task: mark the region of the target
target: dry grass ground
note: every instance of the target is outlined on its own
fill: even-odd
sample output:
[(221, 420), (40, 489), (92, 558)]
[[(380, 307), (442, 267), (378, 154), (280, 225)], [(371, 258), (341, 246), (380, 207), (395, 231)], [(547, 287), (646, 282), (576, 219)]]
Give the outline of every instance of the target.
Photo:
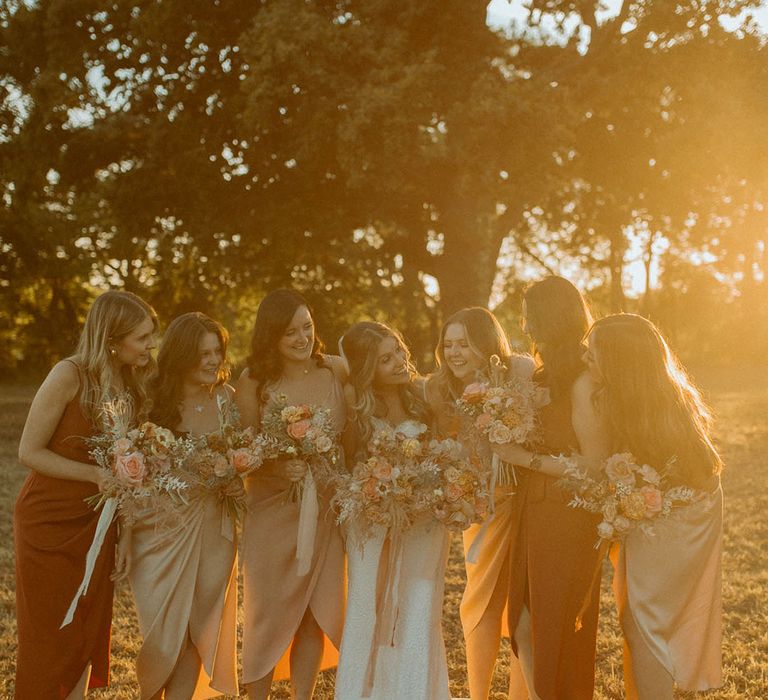
[[(728, 467), (724, 475), (726, 502), (724, 573), (725, 632), (724, 647), (725, 686), (706, 695), (710, 700), (768, 699), (768, 511), (768, 372), (764, 369), (746, 372), (701, 372), (699, 378), (718, 417), (717, 437)], [(26, 473), (15, 460), (17, 443), (32, 392), (29, 387), (0, 387), (0, 698), (12, 698), (15, 643), (14, 586), (12, 538), (12, 513), (14, 500)], [(140, 643), (131, 596), (125, 587), (116, 595), (113, 634), (113, 682), (110, 689), (93, 693), (91, 697), (119, 700), (137, 697), (132, 664)], [(622, 698), (621, 641), (609, 586), (609, 570), (603, 574), (603, 597), (598, 649), (596, 698), (602, 700)], [(454, 542), (447, 578), (444, 622), (453, 695), (467, 696), (463, 642), (458, 617), (458, 606), (464, 582), (463, 565), (458, 541)], [(501, 651), (492, 694), (494, 700), (506, 698), (504, 690), (509, 646), (505, 641)], [(332, 698), (333, 674), (324, 673), (318, 685), (317, 699)], [(289, 698), (284, 685), (272, 697)], [(680, 698), (694, 698), (698, 695), (681, 693)]]

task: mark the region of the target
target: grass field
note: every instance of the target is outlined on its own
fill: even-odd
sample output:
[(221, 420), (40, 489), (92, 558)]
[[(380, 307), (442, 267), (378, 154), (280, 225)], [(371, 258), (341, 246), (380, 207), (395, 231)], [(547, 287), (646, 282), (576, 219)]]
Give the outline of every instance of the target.
[[(724, 572), (724, 687), (706, 694), (680, 693), (679, 698), (705, 697), (713, 700), (768, 699), (768, 464), (768, 368), (741, 372), (703, 371), (696, 375), (718, 417), (717, 439), (727, 464), (723, 479), (726, 498)], [(0, 386), (0, 698), (12, 698), (15, 647), (14, 577), (12, 538), (12, 505), (26, 473), (16, 460), (18, 439), (33, 391), (30, 387)], [(125, 586), (118, 591), (115, 602), (112, 651), (112, 687), (89, 695), (97, 699), (125, 699), (138, 697), (132, 664), (140, 644), (131, 595)], [(611, 572), (606, 568), (603, 575), (603, 596), (598, 648), (596, 699), (622, 698), (621, 641), (609, 585)], [(453, 696), (467, 696), (463, 642), (458, 616), (458, 605), (464, 583), (463, 564), (458, 541), (454, 541), (447, 578), (444, 623)], [(509, 647), (505, 641), (501, 651), (492, 694), (494, 700), (506, 699), (505, 680)], [(315, 697), (324, 700), (332, 698), (333, 674), (323, 673)], [(286, 686), (278, 687), (273, 698), (289, 698)]]

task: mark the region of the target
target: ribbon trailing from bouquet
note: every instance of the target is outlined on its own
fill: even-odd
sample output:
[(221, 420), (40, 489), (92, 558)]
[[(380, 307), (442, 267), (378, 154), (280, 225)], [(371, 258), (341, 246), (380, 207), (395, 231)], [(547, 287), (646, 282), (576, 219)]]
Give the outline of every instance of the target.
[(362, 696), (370, 697), (373, 690), (379, 648), (383, 646), (394, 646), (394, 641), (399, 610), (400, 580), (403, 549), (402, 534), (398, 528), (389, 528), (380, 554), (377, 572), (376, 599), (376, 617), (365, 677)]
[(501, 462), (499, 457), (495, 452), (492, 456), (491, 474), (489, 486), (489, 514), (487, 519), (483, 522), (467, 552), (466, 557), (467, 563), (476, 564), (479, 556), (480, 550), (490, 524), (495, 518), (495, 491), (499, 474)]
[(107, 534), (117, 511), (118, 503), (116, 498), (108, 498), (104, 503), (98, 520), (93, 540), (86, 556), (85, 572), (82, 580), (59, 629), (62, 629), (73, 621), (80, 598), (86, 595), (93, 573), (97, 559)]
[(309, 468), (303, 480), (301, 495), (296, 550), (297, 572), (300, 577), (309, 573), (313, 557), (319, 507), (318, 502), (317, 490), (314, 478)]

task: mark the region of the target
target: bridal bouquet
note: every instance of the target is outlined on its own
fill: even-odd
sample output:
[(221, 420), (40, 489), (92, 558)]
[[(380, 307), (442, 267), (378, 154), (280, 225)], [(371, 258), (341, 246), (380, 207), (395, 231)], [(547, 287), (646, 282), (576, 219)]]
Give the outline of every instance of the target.
[(421, 471), (430, 481), (429, 502), (432, 515), (449, 529), (460, 531), (465, 529), (474, 523), (482, 522), (488, 516), (489, 502), (489, 473), (476, 467), (473, 463), (466, 459), (462, 445), (454, 439), (432, 440), (427, 447), (425, 457), (421, 464)]
[(601, 478), (595, 479), (577, 467), (575, 459), (562, 456), (558, 458), (566, 465), (565, 475), (557, 484), (573, 493), (570, 506), (601, 514), (602, 519), (597, 528), (598, 539), (596, 547), (621, 539), (631, 530), (637, 528), (649, 534), (653, 534), (653, 525), (658, 519), (669, 515), (675, 507), (689, 503), (696, 499), (698, 492), (687, 486), (666, 487), (663, 476), (649, 465), (641, 464), (630, 453), (619, 453), (610, 456), (603, 465)]
[(537, 410), (549, 402), (548, 392), (545, 388), (537, 386), (532, 379), (508, 376), (507, 368), (495, 354), (491, 358), (490, 381), (476, 382), (468, 385), (456, 403), (459, 410), (472, 418), (474, 427), (493, 444), (526, 443), (534, 437), (537, 426)]
[(363, 540), (369, 537), (372, 526), (379, 525), (396, 532), (401, 532), (409, 527), (418, 516), (430, 510), (430, 496), (421, 463), (429, 448), (426, 438), (427, 426), (409, 419), (395, 428), (387, 426), (376, 429), (368, 445), (369, 458), (354, 465), (352, 473), (338, 474), (333, 502), (338, 514), (337, 519), (339, 524), (354, 520)]
[(115, 515), (119, 512), (124, 526), (130, 526), (138, 517), (137, 510), (153, 499), (160, 499), (157, 506), (163, 509), (169, 498), (173, 501), (184, 501), (188, 484), (180, 475), (180, 467), (188, 455), (189, 447), (188, 442), (176, 438), (171, 431), (146, 421), (131, 429), (134, 416), (133, 404), (130, 398), (122, 397), (106, 402), (102, 407), (104, 429), (102, 433), (87, 439), (91, 455), (104, 476), (103, 485), (99, 493), (85, 500), (97, 510), (101, 509), (93, 540), (86, 555), (84, 575), (61, 625), (61, 629), (72, 622), (80, 598), (86, 594), (98, 556)]
[[(265, 457), (270, 459), (293, 458), (304, 460), (309, 466), (314, 478), (322, 483), (331, 480), (339, 459), (338, 437), (333, 428), (329, 409), (306, 405), (288, 405), (285, 395), (278, 395), (266, 408), (262, 421), (262, 438), (268, 447)], [(302, 482), (296, 482), (291, 488), (289, 496), (292, 501), (301, 500)]]
[(296, 555), (298, 576), (309, 572), (314, 551), (315, 532), (319, 513), (319, 505), (317, 493), (317, 484), (326, 485), (334, 479), (339, 458), (338, 436), (332, 425), (330, 409), (308, 405), (288, 405), (285, 395), (279, 395), (268, 404), (262, 419), (262, 438), (269, 446), (265, 459), (294, 458), (305, 461), (309, 468), (301, 481), (293, 482), (288, 491), (288, 501), (300, 503)]
[(119, 397), (108, 402), (102, 407), (104, 432), (88, 439), (91, 455), (105, 475), (106, 486), (99, 493), (86, 500), (98, 510), (112, 499), (124, 522), (129, 525), (135, 520), (135, 509), (140, 500), (161, 496), (168, 496), (175, 500), (184, 500), (188, 485), (179, 475), (178, 468), (188, 454), (189, 447), (183, 440), (177, 439), (171, 431), (147, 421), (134, 428), (130, 427), (133, 416), (132, 400)]
[(224, 503), (233, 523), (240, 521), (246, 510), (246, 496), (243, 483), (244, 478), (260, 467), (269, 453), (275, 449), (274, 442), (262, 435), (255, 435), (250, 427), (243, 430), (238, 427), (238, 421), (230, 405), (223, 397), (219, 396), (217, 402), (219, 421), (219, 430), (191, 440), (192, 446), (186, 467), (206, 490), (216, 492)]

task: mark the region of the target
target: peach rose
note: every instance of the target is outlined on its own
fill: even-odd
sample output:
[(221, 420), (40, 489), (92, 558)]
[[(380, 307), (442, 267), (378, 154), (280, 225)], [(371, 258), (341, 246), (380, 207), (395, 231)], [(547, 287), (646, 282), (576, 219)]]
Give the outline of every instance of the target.
[(298, 406), (288, 406), (282, 409), (281, 414), (281, 419), (285, 422), (292, 424), (309, 418), (311, 414), (308, 407), (305, 405), (300, 405)]
[(631, 455), (625, 453), (620, 454), (615, 454), (608, 458), (605, 465), (605, 472), (609, 480), (614, 483), (619, 483), (628, 485), (632, 485), (635, 480), (634, 473), (632, 468), (633, 464)]
[(389, 462), (381, 458), (377, 458), (371, 472), (375, 478), (379, 480), (386, 480), (392, 478), (393, 467)]
[(311, 422), (306, 419), (302, 419), (291, 423), (287, 426), (287, 431), (290, 437), (297, 440), (301, 440), (304, 437), (311, 426)]
[(333, 441), (327, 436), (323, 435), (319, 435), (314, 442), (314, 446), (318, 453), (323, 454), (329, 451), (333, 446)]
[(240, 474), (246, 473), (255, 467), (257, 462), (255, 455), (250, 450), (242, 449), (230, 450), (228, 452), (228, 458), (237, 473)]
[(646, 486), (639, 489), (644, 499), (646, 515), (648, 516), (652, 516), (660, 513), (663, 507), (663, 497), (661, 491), (653, 486)]
[(143, 455), (139, 452), (132, 452), (130, 453), (117, 455), (115, 461), (115, 475), (120, 482), (129, 486), (140, 486), (143, 480), (146, 471), (146, 467)]

